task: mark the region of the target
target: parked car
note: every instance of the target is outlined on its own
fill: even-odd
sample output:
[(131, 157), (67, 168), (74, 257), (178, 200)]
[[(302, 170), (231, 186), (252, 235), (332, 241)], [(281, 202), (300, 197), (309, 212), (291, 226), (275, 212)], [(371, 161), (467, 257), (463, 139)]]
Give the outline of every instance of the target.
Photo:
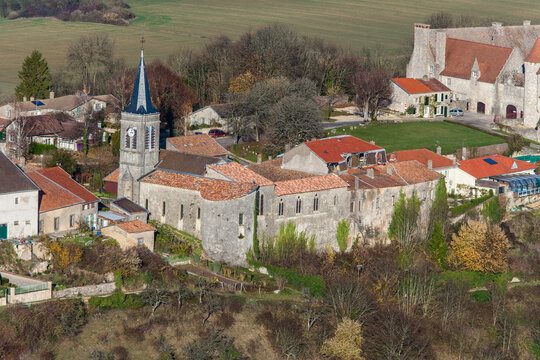
[(450, 116), (463, 116), (464, 114), (463, 110), (459, 109), (453, 109), (449, 111)]
[(210, 129), (208, 133), (209, 136), (215, 138), (219, 137), (223, 137), (226, 136), (226, 133), (223, 131), (219, 129)]

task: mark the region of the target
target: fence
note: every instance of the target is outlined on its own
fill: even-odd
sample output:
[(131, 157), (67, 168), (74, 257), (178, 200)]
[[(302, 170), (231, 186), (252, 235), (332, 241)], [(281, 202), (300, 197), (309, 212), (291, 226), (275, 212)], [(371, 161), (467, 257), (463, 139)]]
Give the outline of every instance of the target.
[(15, 294), (17, 295), (22, 294), (39, 291), (46, 290), (49, 288), (48, 283), (41, 283), (43, 284), (29, 285), (15, 288)]

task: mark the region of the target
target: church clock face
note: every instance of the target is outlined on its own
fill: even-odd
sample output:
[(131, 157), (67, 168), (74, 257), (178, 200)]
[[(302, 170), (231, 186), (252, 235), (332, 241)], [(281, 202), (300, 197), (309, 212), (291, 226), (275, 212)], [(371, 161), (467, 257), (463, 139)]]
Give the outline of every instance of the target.
[(133, 137), (135, 133), (135, 130), (133, 128), (129, 128), (127, 131), (127, 135), (130, 137)]

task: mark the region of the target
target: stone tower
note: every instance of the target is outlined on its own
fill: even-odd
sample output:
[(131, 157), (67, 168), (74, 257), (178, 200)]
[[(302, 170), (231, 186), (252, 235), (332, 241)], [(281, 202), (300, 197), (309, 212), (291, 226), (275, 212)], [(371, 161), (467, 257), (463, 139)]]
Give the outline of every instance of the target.
[(120, 159), (118, 186), (118, 197), (125, 197), (139, 204), (139, 178), (153, 169), (159, 160), (159, 139), (160, 123), (159, 114), (152, 104), (145, 68), (143, 53), (142, 48), (138, 71), (129, 105), (121, 112)]
[(525, 82), (524, 87), (524, 126), (530, 128), (535, 128), (540, 120), (539, 102), (540, 72), (540, 39), (537, 39), (530, 53), (524, 61)]

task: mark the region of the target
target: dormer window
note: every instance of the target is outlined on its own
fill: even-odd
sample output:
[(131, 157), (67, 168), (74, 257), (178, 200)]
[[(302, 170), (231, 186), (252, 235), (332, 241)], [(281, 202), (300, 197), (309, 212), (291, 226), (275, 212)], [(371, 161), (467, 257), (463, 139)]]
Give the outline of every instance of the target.
[(472, 78), (474, 79), (478, 79), (479, 77), (479, 72), (475, 70), (473, 70), (472, 73)]
[(434, 65), (429, 65), (429, 73), (432, 74), (433, 74), (434, 70)]

